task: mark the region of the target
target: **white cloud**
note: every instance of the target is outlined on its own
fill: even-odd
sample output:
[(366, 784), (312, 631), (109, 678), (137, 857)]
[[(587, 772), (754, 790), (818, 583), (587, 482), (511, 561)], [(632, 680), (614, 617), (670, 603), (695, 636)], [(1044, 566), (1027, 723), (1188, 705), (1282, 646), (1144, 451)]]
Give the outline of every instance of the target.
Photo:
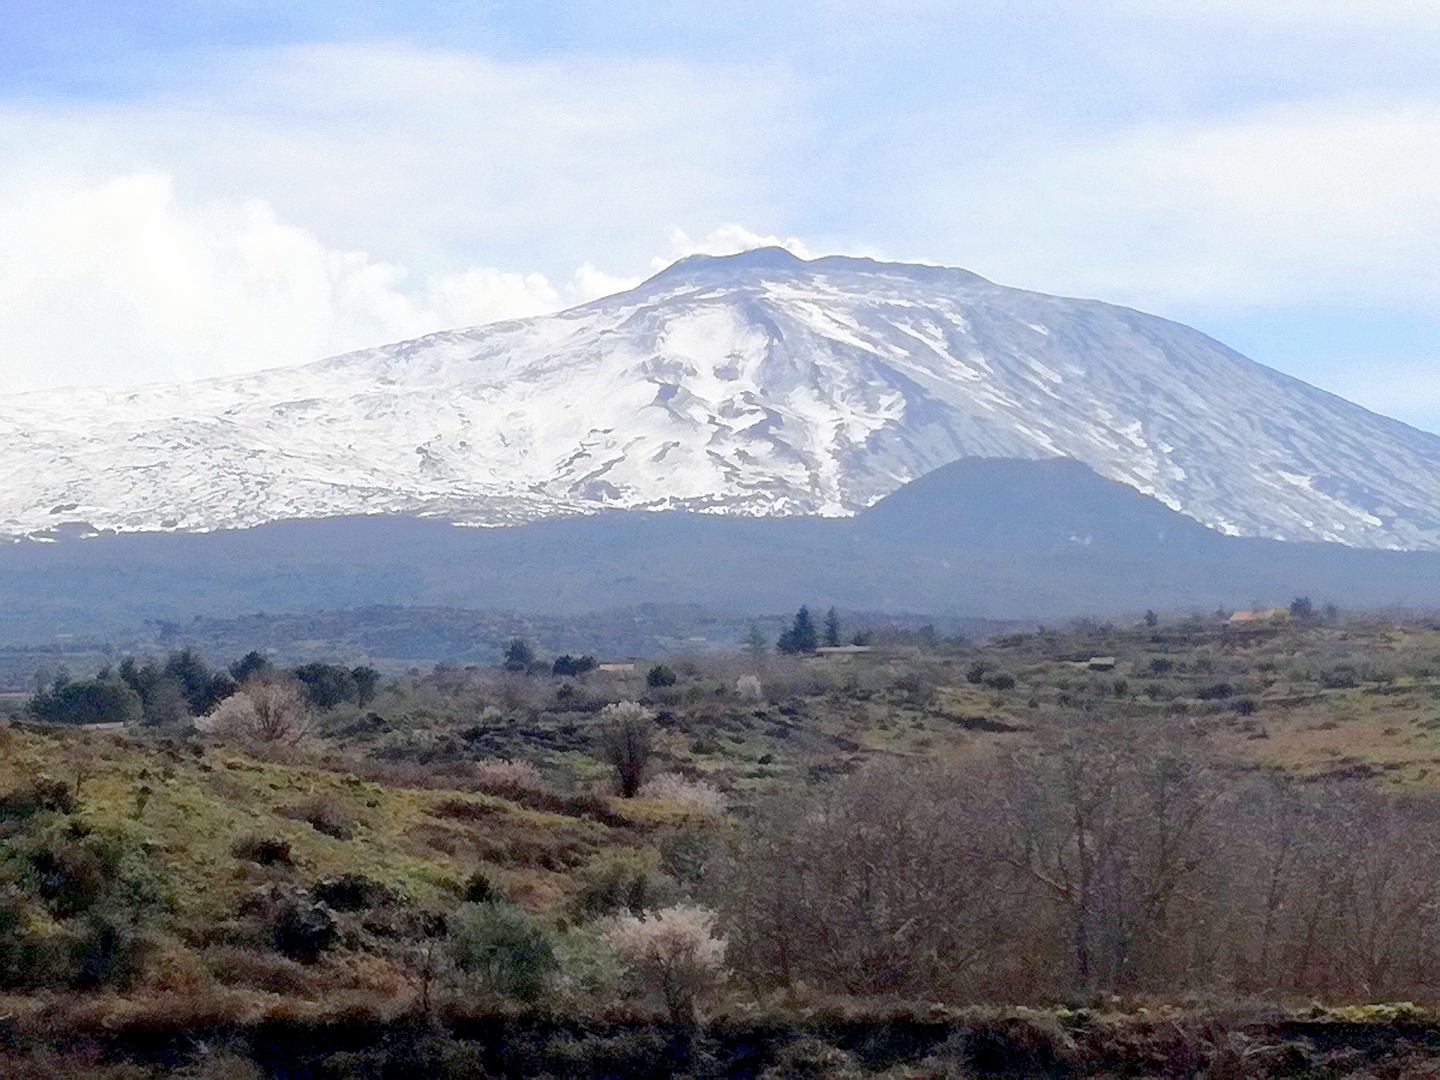
[(576, 270), (568, 287), (569, 294), (578, 302), (585, 302), (631, 289), (640, 284), (643, 278), (638, 276), (613, 275), (598, 269), (592, 264), (588, 262), (583, 264)]
[(65, 102), (0, 104), (0, 176), (29, 168), (49, 178), (63, 165), (85, 181), (154, 170), (172, 175), (185, 199), (265, 199), (284, 221), (299, 222), (329, 247), (358, 248), (409, 265), (458, 270), (475, 262), (532, 267), (554, 276), (598, 257), (638, 269), (666, 238), (661, 228), (730, 219), (761, 220), (770, 217), (770, 177), (809, 145), (803, 88), (783, 67), (770, 63), (711, 65), (639, 59), (494, 60), (481, 55), (397, 44), (311, 45), (239, 55), (215, 63), (185, 85), (110, 104)]
[(1235, 309), (1298, 303), (1384, 304), (1429, 311), (1440, 298), (1440, 204), (1432, 178), (1440, 174), (1440, 106), (1306, 106), (1275, 109), (1231, 122), (1147, 126), (1092, 144), (1047, 150), (998, 176), (937, 184), (930, 190), (928, 215), (948, 218), (955, 246), (970, 249), (969, 265), (996, 278), (1052, 290), (1065, 289), (1153, 306), (1206, 304)]
[(1432, 0), (1125, 0), (1125, 6), (1133, 8), (1137, 15), (1167, 17), (1189, 21), (1204, 20), (1240, 20), (1252, 28), (1269, 24), (1291, 25), (1311, 30), (1327, 26), (1388, 28), (1414, 26), (1434, 28), (1440, 25), (1440, 12)]
[(359, 253), (330, 250), (305, 231), (280, 221), (264, 202), (179, 206), (168, 176), (140, 174), (59, 192), (7, 192), (0, 222), (0, 359), (9, 391), (63, 383), (109, 383), (204, 376), (295, 363), (438, 329), (552, 311), (573, 297), (573, 290), (556, 290), (544, 276), (478, 268), (411, 282), (404, 268)]
[(0, 100), (0, 371), (9, 390), (67, 382), (120, 382), (205, 375), (299, 362), (438, 329), (541, 313), (635, 285), (672, 227), (743, 213), (768, 215), (765, 171), (805, 140), (795, 81), (774, 64), (715, 66), (621, 59), (495, 61), (479, 55), (396, 44), (306, 46), (221, 58), (186, 85), (117, 102)]
[(782, 247), (804, 260), (816, 257), (803, 241), (794, 237), (782, 237), (757, 233), (740, 224), (730, 223), (719, 226), (699, 239), (693, 239), (682, 229), (674, 228), (671, 233), (668, 255), (654, 257), (652, 267), (658, 270), (683, 257), (698, 254), (717, 256), (729, 255), (764, 247)]
[[(119, 384), (204, 377), (299, 363), (443, 329), (542, 314), (632, 288), (642, 277), (608, 273), (587, 261), (558, 286), (544, 274), (475, 267), (439, 275), (413, 275), (403, 267), (360, 252), (329, 249), (309, 232), (281, 220), (266, 202), (182, 201), (172, 177), (158, 173), (138, 173), (97, 184), (0, 187), (0, 358), (4, 393), (64, 384)], [(656, 268), (695, 251), (723, 254), (778, 242), (806, 256), (804, 244), (728, 224), (695, 241), (673, 228), (670, 254), (653, 260)]]

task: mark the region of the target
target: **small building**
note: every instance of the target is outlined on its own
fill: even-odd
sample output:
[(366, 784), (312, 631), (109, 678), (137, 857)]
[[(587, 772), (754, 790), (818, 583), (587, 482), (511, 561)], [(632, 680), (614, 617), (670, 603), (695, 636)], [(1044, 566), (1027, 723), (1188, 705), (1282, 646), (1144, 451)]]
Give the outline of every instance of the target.
[(1288, 619), (1289, 613), (1285, 608), (1269, 608), (1271, 609), (1239, 610), (1232, 613), (1226, 621), (1231, 624), (1255, 623), (1276, 620)]
[(595, 671), (623, 675), (633, 674), (637, 666), (633, 663), (625, 662), (623, 663), (601, 663), (596, 666)]
[(817, 655), (848, 655), (868, 653), (873, 649), (868, 645), (852, 645), (826, 646), (817, 647), (815, 651)]
[(1103, 672), (1113, 671), (1117, 665), (1117, 658), (1113, 656), (1093, 656), (1087, 660), (1085, 665), (1089, 670)]

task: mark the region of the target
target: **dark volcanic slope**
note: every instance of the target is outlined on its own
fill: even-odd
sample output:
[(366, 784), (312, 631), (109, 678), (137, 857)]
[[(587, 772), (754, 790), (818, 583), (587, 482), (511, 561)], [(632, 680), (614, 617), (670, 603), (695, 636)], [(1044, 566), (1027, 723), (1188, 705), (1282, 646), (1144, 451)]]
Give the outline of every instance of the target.
[(281, 523), (249, 530), (199, 535), (146, 534), (0, 547), (0, 640), (32, 640), (58, 632), (94, 635), (150, 619), (283, 611), (315, 611), (374, 604), (418, 604), (563, 614), (651, 603), (702, 603), (720, 610), (747, 613), (783, 611), (804, 603), (868, 610), (1003, 617), (1038, 617), (1155, 608), (1238, 606), (1284, 603), (1299, 593), (1347, 605), (1440, 604), (1440, 554), (1371, 551), (1223, 536), (1071, 461), (968, 460), (941, 468), (898, 491), (853, 519), (751, 519), (676, 513), (612, 513), (497, 529), (468, 529), (419, 519), (357, 518)]

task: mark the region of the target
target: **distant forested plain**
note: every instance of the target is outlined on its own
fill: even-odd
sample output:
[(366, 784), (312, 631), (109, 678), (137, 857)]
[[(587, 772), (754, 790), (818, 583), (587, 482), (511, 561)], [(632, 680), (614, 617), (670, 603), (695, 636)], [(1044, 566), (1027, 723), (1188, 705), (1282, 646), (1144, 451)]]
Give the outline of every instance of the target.
[[(649, 605), (674, 612), (693, 605), (732, 621), (791, 611), (801, 603), (940, 618), (1041, 621), (1128, 611), (1255, 608), (1284, 604), (1300, 593), (1349, 608), (1440, 607), (1440, 553), (1363, 550), (1335, 544), (1300, 544), (1222, 535), (1072, 461), (977, 461), (950, 464), (907, 485), (854, 518), (759, 519), (684, 513), (609, 512), (507, 528), (463, 528), (439, 520), (368, 518), (281, 522), (246, 530), (196, 534), (121, 534), (77, 539), (72, 533), (0, 546), (0, 644), (28, 645), (66, 635), (98, 644), (155, 643), (154, 629), (206, 619), (230, 620), (259, 613), (298, 616), (365, 608), (426, 608), (573, 618)], [(463, 661), (453, 643), (397, 640), (401, 647), (371, 648), (371, 654)], [(611, 635), (615, 652), (653, 652), (613, 618), (590, 629)], [(651, 626), (648, 636), (675, 637), (666, 628)]]

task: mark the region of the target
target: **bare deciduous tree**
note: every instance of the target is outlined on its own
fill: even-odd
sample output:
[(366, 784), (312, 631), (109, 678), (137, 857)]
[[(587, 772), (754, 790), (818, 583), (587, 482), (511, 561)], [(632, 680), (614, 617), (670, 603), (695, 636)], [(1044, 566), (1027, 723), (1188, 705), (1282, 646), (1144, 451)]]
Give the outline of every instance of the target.
[(600, 713), (598, 738), (601, 755), (614, 769), (617, 793), (625, 798), (634, 798), (643, 783), (654, 745), (654, 718), (652, 713), (636, 702), (620, 702), (603, 707)]

